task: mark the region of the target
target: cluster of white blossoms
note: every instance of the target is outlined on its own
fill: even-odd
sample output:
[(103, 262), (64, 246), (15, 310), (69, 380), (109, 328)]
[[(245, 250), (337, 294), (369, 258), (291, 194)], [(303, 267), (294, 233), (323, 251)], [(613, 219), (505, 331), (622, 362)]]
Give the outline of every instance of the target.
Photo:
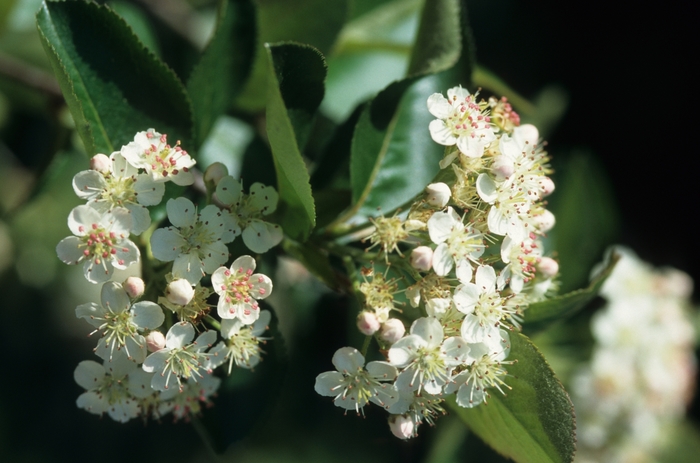
[[(520, 120), (505, 99), (484, 101), (460, 86), (447, 90), (447, 98), (437, 93), (427, 98), (428, 111), (437, 118), (428, 125), (432, 140), (446, 147), (439, 177), (442, 181), (430, 184), (416, 199), (407, 214), (373, 218), (374, 231), (367, 239), (384, 254), (387, 272), (364, 271), (365, 281), (359, 285), (365, 307), (358, 317), (358, 330), (376, 339), (387, 360), (370, 362), (365, 368), (363, 354), (348, 346), (338, 350), (332, 359), (337, 371), (323, 373), (316, 378), (316, 392), (333, 397), (336, 406), (359, 413), (369, 401), (388, 410), (390, 429), (399, 439), (414, 437), (422, 421), (431, 424), (443, 411), (442, 403), (448, 395), (454, 394), (457, 405), (469, 408), (487, 402), (492, 388), (506, 393), (510, 349), (509, 332), (518, 326), (528, 305), (554, 290), (559, 263), (545, 255), (542, 238), (554, 225), (554, 215), (546, 209), (546, 198), (554, 189), (547, 157), (535, 126), (520, 124)], [(404, 294), (412, 306), (421, 309), (424, 316), (411, 321), (408, 334), (402, 319), (397, 318), (401, 304), (396, 298), (403, 281), (411, 281)], [(400, 278), (388, 278), (391, 269)]]
[(594, 315), (591, 326), (595, 342), (591, 360), (575, 374), (571, 387), (572, 399), (576, 408), (578, 449), (576, 462), (658, 462), (658, 452), (674, 430), (673, 425), (681, 420), (694, 390), (696, 363), (694, 352), (695, 333), (688, 314), (693, 283), (687, 274), (672, 268), (655, 269), (625, 248), (615, 248), (616, 253), (621, 256), (613, 272), (604, 285), (600, 294), (607, 300), (606, 306)]
[[(165, 194), (165, 183), (170, 181), (180, 186), (192, 185), (195, 179), (192, 168), (196, 162), (178, 144), (170, 146), (165, 135), (150, 129), (136, 134), (134, 140), (109, 156), (98, 154), (91, 159), (90, 169), (77, 173), (72, 182), (76, 194), (88, 202), (73, 209), (68, 218), (68, 226), (74, 235), (64, 239), (57, 245), (57, 255), (66, 264), (83, 264), (85, 278), (92, 283), (102, 284), (100, 301), (82, 304), (76, 308), (76, 316), (85, 320), (100, 336), (94, 351), (101, 361), (85, 360), (75, 370), (75, 381), (86, 390), (77, 400), (78, 407), (99, 415), (106, 413), (116, 421), (125, 422), (136, 417), (158, 419), (171, 412), (176, 419), (185, 419), (201, 410), (218, 388), (221, 380), (212, 373), (215, 368), (226, 364), (230, 375), (233, 366), (250, 369), (260, 362), (263, 351), (261, 346), (268, 338), (262, 337), (272, 317), (269, 311), (260, 309), (259, 301), (270, 295), (273, 283), (266, 275), (254, 273), (256, 260), (246, 255), (239, 257), (229, 266), (228, 244), (242, 233), (244, 243), (255, 253), (264, 253), (283, 239), (280, 227), (261, 219), (276, 210), (278, 196), (274, 188), (253, 183), (248, 196), (243, 193), (241, 184), (226, 173), (222, 164), (211, 165), (204, 177), (214, 202), (201, 208), (186, 197), (170, 198), (165, 206), (170, 226), (153, 230), (149, 208), (160, 204)], [(113, 281), (114, 269), (124, 269), (132, 265), (148, 265), (150, 282), (131, 276), (121, 283)], [(140, 250), (131, 237), (150, 233), (150, 241), (142, 237), (137, 243), (150, 243), (149, 252)], [(209, 314), (213, 306), (209, 301), (215, 292), (218, 296), (218, 319)], [(151, 254), (155, 259), (144, 261), (140, 258)]]

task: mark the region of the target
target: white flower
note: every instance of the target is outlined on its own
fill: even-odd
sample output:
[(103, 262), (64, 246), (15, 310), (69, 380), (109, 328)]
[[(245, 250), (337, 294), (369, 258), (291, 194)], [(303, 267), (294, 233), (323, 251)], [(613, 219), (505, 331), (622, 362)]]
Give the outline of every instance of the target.
[(501, 321), (511, 316), (516, 310), (505, 305), (505, 300), (501, 297), (500, 292), (506, 284), (503, 278), (497, 278), (495, 271), (491, 266), (481, 266), (476, 270), (475, 283), (464, 283), (457, 288), (453, 298), (456, 308), (466, 315), (461, 327), (461, 336), (469, 343), (487, 342), (491, 338), (500, 338), (499, 334)]
[(254, 368), (261, 360), (262, 350), (259, 345), (268, 339), (260, 337), (267, 329), (271, 319), (271, 311), (264, 310), (260, 312), (260, 317), (251, 325), (245, 325), (238, 319), (223, 319), (221, 323), (221, 334), (224, 340), (215, 346), (210, 352), (216, 359), (212, 358), (212, 366), (216, 367), (228, 360), (228, 373), (230, 374), (234, 363), (239, 367), (250, 369)]
[(184, 278), (192, 284), (198, 283), (205, 274), (210, 274), (228, 260), (229, 253), (226, 244), (233, 239), (226, 227), (222, 212), (214, 205), (207, 206), (197, 214), (197, 209), (190, 200), (181, 197), (176, 199), (170, 199), (166, 206), (169, 220), (174, 226), (155, 230), (151, 238), (151, 244), (154, 257), (165, 262), (174, 261), (172, 273), (174, 278)]
[(398, 390), (425, 391), (429, 394), (440, 394), (444, 385), (450, 381), (451, 370), (464, 362), (469, 351), (469, 347), (464, 339), (457, 337), (451, 337), (443, 340), (443, 328), (436, 318), (420, 318), (413, 323), (410, 330), (411, 334), (399, 340), (389, 349), (388, 356), (389, 362), (396, 367), (403, 368), (397, 379), (396, 383)]
[(503, 365), (514, 363), (510, 361), (505, 361), (510, 351), (509, 337), (506, 331), (500, 329), (500, 336), (487, 342), (471, 343), (469, 352), (465, 363), (469, 365), (468, 369), (455, 376), (452, 382), (445, 387), (445, 394), (451, 394), (457, 392), (456, 401), (458, 405), (467, 408), (472, 408), (487, 400), (489, 395), (486, 389), (494, 387), (504, 394), (502, 387), (511, 388), (503, 380), (507, 373)]
[(110, 417), (116, 421), (124, 423), (138, 416), (141, 410), (137, 400), (130, 392), (128, 378), (137, 368), (136, 364), (121, 356), (112, 362), (105, 362), (104, 366), (90, 360), (80, 362), (74, 372), (74, 378), (77, 384), (87, 390), (77, 398), (77, 406), (91, 413), (101, 415), (106, 412)]
[(139, 235), (150, 226), (151, 220), (148, 210), (145, 206), (153, 206), (159, 204), (164, 194), (164, 185), (153, 180), (147, 174), (139, 174), (136, 168), (128, 164), (123, 156), (118, 152), (114, 152), (110, 157), (109, 169), (105, 172), (96, 170), (88, 170), (77, 173), (73, 180), (73, 187), (76, 193), (80, 198), (88, 200), (87, 204), (101, 212), (110, 211), (116, 207), (124, 207), (132, 214), (132, 233)]
[(447, 91), (447, 98), (438, 93), (432, 94), (427, 101), (428, 109), (432, 115), (438, 118), (429, 124), (430, 134), (434, 141), (442, 145), (451, 146), (456, 144), (459, 150), (468, 157), (476, 158), (481, 157), (485, 146), (495, 139), (495, 134), (488, 114), (484, 112), (479, 104), (475, 102), (476, 95), (471, 95), (467, 90), (460, 87), (455, 87)]
[(72, 265), (84, 262), (84, 274), (87, 280), (93, 283), (105, 282), (111, 278), (114, 268), (123, 269), (138, 261), (140, 256), (139, 250), (133, 242), (128, 239), (131, 226), (131, 215), (126, 208), (116, 208), (109, 212), (102, 213), (84, 204), (73, 209), (68, 218), (68, 227), (75, 236), (68, 237), (59, 242), (56, 249), (58, 256), (64, 263)]
[(319, 374), (316, 379), (315, 390), (319, 395), (334, 397), (334, 405), (347, 410), (354, 410), (358, 413), (368, 402), (372, 402), (387, 409), (398, 400), (398, 392), (394, 386), (386, 383), (393, 381), (396, 377), (396, 368), (386, 362), (380, 361), (369, 362), (364, 369), (365, 358), (357, 350), (351, 347), (344, 347), (337, 350), (333, 357), (332, 362), (337, 371), (331, 371)]
[(482, 233), (468, 225), (463, 224), (461, 219), (451, 206), (447, 210), (434, 213), (428, 221), (428, 229), (431, 240), (438, 245), (434, 252), (432, 264), (436, 274), (440, 276), (446, 276), (456, 265), (456, 275), (460, 281), (467, 282), (471, 280), (472, 274), (472, 267), (470, 261), (474, 261), (483, 254), (485, 248)]
[(501, 277), (509, 281), (509, 288), (516, 294), (520, 293), (523, 289), (524, 285), (533, 279), (537, 271), (537, 265), (540, 261), (543, 250), (543, 246), (540, 240), (536, 240), (533, 233), (527, 238), (519, 243), (508, 236), (503, 240), (501, 247), (501, 260), (508, 265), (501, 272)]
[(138, 363), (142, 363), (146, 355), (146, 345), (145, 338), (138, 332), (157, 328), (164, 322), (164, 316), (162, 310), (157, 304), (147, 301), (138, 302), (132, 305), (128, 295), (121, 285), (110, 280), (101, 287), (101, 305), (93, 303), (82, 304), (76, 308), (76, 316), (83, 319), (103, 333), (95, 353), (105, 360), (112, 358), (115, 352), (123, 348), (127, 356)]
[(278, 194), (274, 188), (260, 183), (254, 183), (250, 188), (248, 195), (244, 194), (242, 184), (229, 175), (221, 179), (216, 188), (216, 196), (219, 202), (230, 210), (231, 217), (237, 227), (234, 236), (240, 234), (242, 228), (242, 237), (245, 244), (250, 250), (256, 253), (263, 253), (280, 243), (283, 237), (282, 231), (279, 225), (268, 223), (261, 218), (273, 213), (276, 209), (279, 198)]
[(252, 274), (256, 267), (255, 260), (250, 256), (241, 256), (233, 262), (230, 268), (221, 267), (214, 272), (211, 279), (213, 289), (219, 294), (217, 309), (219, 316), (223, 319), (239, 318), (243, 324), (250, 325), (258, 319), (260, 311), (257, 301), (264, 299), (270, 295), (273, 286), (271, 280), (263, 274)]
[(174, 148), (167, 143), (167, 135), (158, 133), (152, 128), (147, 131), (137, 133), (133, 141), (122, 147), (121, 153), (132, 166), (145, 169), (154, 181), (163, 182), (171, 180), (178, 185), (191, 185), (194, 181), (194, 177), (189, 169), (197, 163), (189, 156), (187, 152), (181, 149), (178, 142)]
[(152, 389), (164, 392), (176, 384), (181, 391), (183, 389), (181, 378), (185, 379), (192, 378), (195, 382), (211, 369), (210, 360), (210, 354), (203, 352), (216, 341), (217, 336), (215, 331), (211, 330), (205, 331), (193, 342), (195, 332), (193, 326), (185, 321), (172, 326), (166, 336), (165, 347), (149, 355), (145, 360), (142, 366), (143, 370), (149, 373), (154, 373), (151, 384)]

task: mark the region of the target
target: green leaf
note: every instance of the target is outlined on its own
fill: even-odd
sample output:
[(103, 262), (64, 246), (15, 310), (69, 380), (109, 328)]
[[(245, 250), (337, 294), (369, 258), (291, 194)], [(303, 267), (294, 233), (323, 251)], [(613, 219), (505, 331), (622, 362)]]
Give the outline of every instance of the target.
[(216, 120), (232, 103), (234, 99), (241, 91), (252, 69), (256, 43), (256, 17), (254, 7), (249, 0), (220, 0), (215, 32), (188, 80), (187, 85), (194, 112), (197, 146), (201, 145), (212, 128)]
[[(431, 118), (424, 104), (433, 86), (428, 80), (406, 95), (407, 90), (422, 76), (451, 68), (458, 60), (462, 46), (462, 37), (459, 16), (459, 4), (457, 0), (438, 0), (424, 3), (421, 21), (409, 68), (409, 77), (388, 86), (365, 108), (356, 127), (351, 152), (351, 182), (354, 205), (337, 222), (344, 221), (359, 212), (369, 216), (378, 206), (387, 212), (421, 191), (438, 170), (437, 163), (440, 158), (435, 147), (430, 146), (427, 128)], [(438, 44), (433, 37), (439, 37), (442, 43)]]
[(468, 425), (471, 430), (495, 450), (505, 456), (519, 463), (557, 463), (572, 462), (575, 450), (575, 422), (573, 406), (565, 390), (542, 355), (527, 337), (519, 333), (512, 333), (510, 359), (517, 359), (517, 363), (507, 366), (510, 376), (505, 379), (510, 388), (506, 396), (494, 391), (487, 403), (470, 409), (459, 407), (452, 397), (447, 401), (451, 409)]
[(140, 43), (125, 21), (107, 7), (81, 1), (45, 2), (36, 16), (41, 39), (88, 153), (102, 152), (108, 154), (132, 140), (137, 132), (152, 128), (169, 135), (171, 140), (181, 140), (184, 147), (190, 150), (192, 138), (192, 115), (191, 106), (182, 84), (175, 75)]
[(256, 0), (258, 11), (259, 46), (256, 53), (255, 62), (251, 76), (241, 96), (237, 101), (237, 105), (246, 111), (257, 111), (265, 106), (268, 73), (266, 52), (262, 44), (285, 41), (292, 41), (310, 45), (319, 50), (322, 54), (327, 55), (349, 15), (350, 0)]
[(323, 97), (323, 83), (326, 71), (325, 62), (319, 51), (307, 45), (291, 44), (267, 45), (269, 63), (267, 116), (267, 132), (273, 156), (278, 183), (281, 204), (278, 210), (285, 233), (297, 240), (302, 241), (306, 239), (315, 225), (315, 209), (309, 179), (309, 175), (299, 150), (299, 140), (305, 138), (312, 118)]
[(523, 331), (530, 335), (545, 329), (555, 322), (570, 317), (584, 307), (597, 296), (602, 286), (613, 270), (620, 256), (616, 254), (612, 254), (609, 258), (605, 266), (592, 280), (589, 285), (585, 288), (577, 290), (539, 302), (530, 305), (525, 312), (524, 319)]

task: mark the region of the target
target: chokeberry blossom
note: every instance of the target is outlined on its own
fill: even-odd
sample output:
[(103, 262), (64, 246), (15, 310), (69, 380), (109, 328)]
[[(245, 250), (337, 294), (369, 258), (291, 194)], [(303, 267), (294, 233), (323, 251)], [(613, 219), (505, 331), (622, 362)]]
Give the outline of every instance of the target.
[[(484, 147), (495, 139), (495, 134), (487, 112), (476, 100), (476, 94), (472, 95), (465, 89), (461, 87), (455, 87), (447, 90), (447, 99), (440, 93), (433, 93), (427, 100), (428, 111), (437, 118), (429, 124), (430, 135), (434, 141), (442, 145), (450, 146), (457, 145), (460, 152), (469, 157), (476, 158), (483, 156)], [(449, 163), (441, 163), (441, 167), (446, 167)]]
[(331, 360), (337, 371), (331, 371), (319, 374), (316, 379), (315, 390), (319, 395), (334, 397), (334, 404), (346, 410), (354, 410), (359, 414), (361, 410), (369, 401), (387, 409), (398, 400), (398, 392), (393, 384), (388, 384), (396, 378), (397, 372), (395, 367), (384, 361), (377, 361), (369, 362), (365, 368), (365, 358), (360, 352), (351, 347), (344, 347), (337, 350)]
[(265, 221), (261, 218), (270, 214), (276, 210), (279, 196), (274, 188), (260, 183), (255, 183), (250, 187), (249, 194), (243, 194), (243, 185), (231, 176), (225, 176), (218, 183), (216, 189), (217, 200), (230, 211), (230, 219), (236, 224), (230, 228), (235, 230), (234, 237), (241, 233), (245, 245), (252, 251), (256, 253), (264, 253), (281, 242), (283, 234), (280, 226)]
[(151, 330), (159, 327), (164, 321), (163, 312), (159, 305), (149, 301), (143, 301), (132, 304), (124, 288), (118, 283), (111, 281), (104, 283), (101, 289), (101, 305), (92, 302), (78, 306), (76, 310), (76, 317), (84, 319), (102, 333), (96, 352), (103, 360), (112, 359), (115, 352), (123, 349), (128, 357), (139, 363), (144, 361), (146, 353), (146, 342), (144, 336), (138, 333), (147, 330)]
[(127, 209), (120, 207), (115, 208), (110, 211), (101, 213), (88, 205), (82, 205), (73, 209), (68, 218), (68, 227), (75, 236), (70, 236), (59, 242), (56, 249), (58, 256), (64, 263), (74, 265), (84, 262), (83, 268), (86, 279), (92, 283), (104, 282), (110, 279), (115, 268), (124, 269), (139, 260), (140, 254), (139, 250), (133, 242), (128, 239), (132, 223), (131, 215)]
[(137, 169), (129, 164), (120, 152), (113, 152), (109, 159), (109, 168), (106, 172), (97, 170), (88, 170), (79, 172), (73, 179), (73, 187), (76, 193), (80, 198), (88, 200), (87, 204), (101, 212), (106, 212), (118, 207), (124, 207), (130, 211), (132, 219), (132, 227), (131, 232), (136, 235), (140, 234), (150, 226), (151, 220), (148, 210), (145, 206), (153, 206), (159, 204), (164, 194), (164, 185), (155, 181), (149, 176), (145, 174), (139, 174)]
[(179, 146), (179, 142), (172, 148), (167, 142), (167, 135), (158, 133), (153, 128), (146, 131), (137, 133), (133, 141), (122, 147), (121, 153), (128, 162), (133, 166), (140, 169), (145, 169), (154, 181), (159, 182), (171, 181), (180, 186), (191, 185), (194, 181), (194, 177), (190, 169), (196, 162), (190, 157), (188, 153)]
[(196, 381), (212, 369), (210, 354), (204, 352), (216, 341), (217, 336), (215, 331), (209, 330), (201, 334), (193, 341), (195, 333), (194, 327), (189, 322), (181, 322), (173, 325), (166, 335), (165, 347), (149, 355), (142, 364), (143, 370), (149, 373), (154, 373), (151, 384), (152, 388), (159, 391), (164, 391), (176, 386), (182, 391), (183, 387), (181, 380), (191, 378)]
[(388, 358), (391, 364), (404, 370), (398, 375), (396, 383), (398, 390), (424, 391), (430, 394), (440, 394), (444, 385), (450, 382), (452, 369), (464, 363), (470, 348), (465, 340), (459, 337), (451, 337), (444, 339), (443, 327), (437, 319), (429, 317), (418, 319), (412, 324), (409, 335), (399, 340), (389, 349)]
[(471, 280), (473, 272), (471, 262), (481, 256), (485, 250), (483, 234), (471, 226), (464, 224), (459, 216), (452, 207), (448, 207), (446, 211), (435, 212), (428, 221), (428, 229), (431, 240), (438, 245), (433, 254), (433, 269), (438, 276), (446, 276), (455, 266), (458, 279), (463, 282), (467, 282)]
[(253, 273), (256, 267), (255, 260), (250, 256), (241, 256), (233, 262), (230, 268), (221, 267), (213, 273), (211, 279), (213, 288), (219, 296), (217, 307), (218, 314), (223, 319), (231, 319), (238, 318), (244, 325), (250, 325), (258, 319), (260, 312), (258, 301), (264, 299), (270, 295), (273, 286), (271, 281), (266, 275)]
[(232, 240), (233, 236), (225, 226), (225, 221), (221, 211), (214, 205), (207, 206), (197, 214), (197, 209), (190, 200), (181, 197), (176, 199), (170, 199), (166, 206), (169, 219), (173, 226), (155, 230), (151, 238), (151, 246), (154, 257), (165, 262), (173, 261), (172, 274), (174, 278), (184, 278), (192, 284), (198, 283), (205, 274), (210, 274), (227, 261), (229, 254), (226, 244)]
[(224, 340), (215, 346), (210, 353), (218, 358), (212, 360), (215, 367), (228, 361), (228, 373), (230, 374), (234, 363), (239, 367), (250, 369), (254, 368), (261, 360), (262, 351), (260, 344), (265, 342), (268, 339), (260, 337), (267, 329), (271, 319), (271, 315), (270, 311), (262, 310), (259, 317), (252, 325), (245, 325), (238, 319), (224, 319), (221, 323), (221, 334)]

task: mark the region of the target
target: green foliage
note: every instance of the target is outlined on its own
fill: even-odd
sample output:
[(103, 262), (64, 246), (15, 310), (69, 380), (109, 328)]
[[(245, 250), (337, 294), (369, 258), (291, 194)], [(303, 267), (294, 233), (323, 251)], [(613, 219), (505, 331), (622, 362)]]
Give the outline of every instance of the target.
[(305, 136), (314, 113), (323, 98), (323, 81), (325, 77), (325, 62), (321, 54), (312, 47), (306, 45), (290, 44), (268, 45), (269, 70), (268, 81), (267, 123), (266, 127), (272, 151), (277, 175), (280, 198), (279, 214), (281, 218), (280, 222), (286, 234), (296, 239), (305, 240), (315, 225), (315, 209), (309, 181), (309, 175), (299, 150), (299, 140)]
[(457, 406), (453, 399), (448, 399), (451, 408), (469, 427), (477, 435), (499, 453), (519, 463), (563, 463), (572, 461), (575, 449), (575, 423), (573, 406), (563, 387), (542, 355), (531, 341), (525, 336), (519, 333), (511, 333), (512, 350), (509, 357), (517, 359), (517, 363), (508, 366), (510, 377), (505, 380), (510, 388), (506, 396), (495, 391), (488, 400), (488, 404), (469, 409)]
[(174, 73), (149, 52), (133, 33), (125, 21), (108, 8), (80, 0), (63, 2), (45, 2), (37, 15), (40, 36), (86, 149), (90, 153), (110, 153), (133, 139), (135, 133), (152, 127), (176, 140), (180, 140), (186, 148), (192, 146), (192, 109), (183, 86)]
[[(463, 46), (458, 12), (460, 7), (456, 0), (427, 1), (422, 13), (418, 36), (410, 58), (409, 77), (391, 84), (366, 105), (356, 127), (352, 145), (350, 162), (353, 205), (344, 218), (351, 217), (359, 212), (370, 216), (377, 207), (388, 212), (419, 192), (437, 172), (434, 149), (426, 148), (426, 144), (415, 140), (421, 131), (427, 136), (426, 123), (431, 118), (427, 111), (415, 111), (417, 105), (425, 105), (426, 98), (431, 92), (429, 86), (421, 88), (407, 94), (408, 90), (420, 77), (448, 69), (456, 64)], [(419, 169), (410, 161), (426, 159), (433, 168)], [(434, 37), (440, 37), (438, 44)]]
[(570, 317), (584, 307), (597, 296), (601, 288), (605, 281), (610, 275), (619, 259), (619, 255), (612, 255), (605, 266), (593, 279), (587, 287), (539, 302), (529, 305), (525, 314), (525, 323), (522, 330), (530, 335), (547, 328), (553, 323)]
[(251, 71), (255, 52), (256, 24), (255, 10), (249, 0), (220, 0), (215, 33), (187, 81), (187, 89), (191, 99), (194, 113), (197, 146), (201, 146), (212, 128), (217, 118), (222, 115), (241, 91)]
[(237, 101), (238, 106), (247, 111), (256, 111), (265, 107), (268, 77), (266, 52), (262, 44), (286, 41), (293, 41), (310, 45), (314, 47), (324, 54), (328, 54), (349, 14), (349, 0), (256, 0), (258, 15), (259, 45), (256, 54), (252, 74), (241, 97)]

